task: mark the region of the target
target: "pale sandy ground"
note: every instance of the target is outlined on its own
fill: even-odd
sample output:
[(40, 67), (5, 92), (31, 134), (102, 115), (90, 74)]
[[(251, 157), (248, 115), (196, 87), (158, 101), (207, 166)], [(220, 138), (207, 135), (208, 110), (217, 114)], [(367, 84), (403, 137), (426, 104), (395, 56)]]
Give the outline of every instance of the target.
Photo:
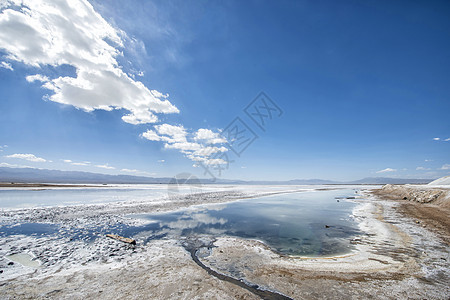
[[(360, 228), (365, 233), (354, 240), (355, 250), (346, 256), (323, 258), (287, 257), (276, 254), (260, 242), (228, 237), (218, 238), (212, 249), (201, 249), (201, 262), (219, 272), (279, 292), (296, 299), (446, 299), (450, 297), (449, 248), (438, 232), (433, 232), (411, 218), (400, 214), (397, 208), (400, 202), (371, 198), (367, 200), (355, 200), (363, 203), (354, 210), (354, 217), (360, 221)], [(249, 291), (211, 276), (204, 270), (194, 263), (188, 252), (182, 246), (182, 241), (174, 239), (152, 241), (145, 245), (129, 246), (101, 236), (87, 247), (83, 241), (66, 242), (50, 237), (16, 237), (0, 241), (0, 266), (4, 271), (0, 276), (0, 299), (117, 299), (121, 298), (138, 299), (260, 299)], [(59, 208), (34, 211), (21, 210), (12, 215), (1, 212), (3, 218), (14, 218), (18, 215), (37, 222), (44, 217), (73, 224), (84, 214), (89, 214), (81, 222), (84, 226), (95, 220), (117, 222), (117, 213), (128, 213), (134, 210), (122, 203), (108, 209), (109, 213), (100, 214), (100, 219), (96, 219), (94, 207), (80, 210)], [(25, 252), (50, 259), (37, 269), (15, 265), (7, 266), (6, 254)], [(204, 198), (206, 203), (221, 201), (232, 201), (244, 196), (236, 192)], [(202, 202), (198, 200), (186, 201), (174, 201), (173, 208), (180, 204), (184, 207)], [(153, 210), (141, 202), (134, 209)]]

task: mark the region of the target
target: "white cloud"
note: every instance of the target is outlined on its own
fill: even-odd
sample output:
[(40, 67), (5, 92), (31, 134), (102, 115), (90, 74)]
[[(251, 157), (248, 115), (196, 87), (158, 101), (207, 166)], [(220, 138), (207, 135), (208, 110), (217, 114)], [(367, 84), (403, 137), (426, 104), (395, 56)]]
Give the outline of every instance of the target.
[(141, 171), (134, 169), (121, 169), (122, 172), (133, 173), (137, 173), (141, 172)]
[(428, 159), (423, 160), (426, 162), (430, 162), (434, 160)]
[(14, 70), (11, 64), (3, 61), (0, 63), (0, 68), (3, 68), (8, 69), (12, 71), (14, 71)]
[(208, 129), (204, 129), (200, 128), (195, 134), (194, 140), (202, 140), (206, 142), (208, 144), (216, 144), (225, 143), (227, 142), (224, 138), (220, 137), (219, 133), (214, 132)]
[(154, 141), (160, 141), (161, 139), (161, 138), (155, 131), (151, 130), (147, 130), (146, 132), (142, 133), (142, 135), (141, 136), (149, 140)]
[(197, 143), (187, 142), (178, 142), (174, 143), (171, 143), (173, 144), (167, 143), (163, 146), (168, 149), (177, 149), (184, 153), (191, 151), (196, 151), (200, 150), (202, 146), (201, 145)]
[(415, 169), (417, 170), (430, 170), (430, 168), (427, 168), (420, 166)]
[(156, 162), (160, 163), (164, 163), (166, 161), (164, 160), (159, 160)]
[(436, 137), (432, 139), (436, 141), (440, 141), (449, 142), (450, 141), (450, 137), (445, 139), (442, 139), (438, 137)]
[(67, 159), (62, 160), (66, 163), (68, 163), (72, 165), (79, 166), (87, 166), (91, 163), (89, 162), (72, 162), (74, 161)]
[(32, 75), (26, 76), (26, 80), (29, 82), (33, 82), (37, 81), (44, 82), (44, 83), (49, 82), (49, 78), (40, 74), (34, 74), (36, 75)]
[(77, 166), (87, 166), (91, 163), (87, 162), (73, 162), (70, 164)]
[[(142, 42), (127, 36), (125, 32), (110, 25), (93, 7), (87, 0), (63, 0), (57, 1), (31, 0), (14, 0), (3, 2), (0, 11), (0, 49), (7, 54), (6, 59), (19, 62), (36, 68), (35, 74), (25, 77), (28, 82), (40, 82), (50, 93), (44, 97), (51, 101), (73, 106), (84, 111), (123, 109), (125, 113), (122, 117), (123, 121), (132, 124), (158, 123), (158, 114), (179, 113), (179, 109), (168, 100), (169, 95), (147, 87), (135, 78), (144, 76), (143, 72), (131, 67), (130, 72), (124, 71), (118, 61), (123, 55), (122, 49), (140, 49), (145, 52), (145, 46)], [(160, 124), (140, 135), (144, 138), (154, 141), (162, 141), (166, 149), (176, 149), (187, 155), (211, 146), (226, 143), (219, 133), (206, 129), (199, 129), (192, 137), (182, 125)], [(45, 74), (43, 66), (56, 66), (71, 65), (75, 70), (74, 76), (52, 76)], [(202, 159), (210, 159), (208, 151), (204, 150)]]
[(162, 138), (160, 139), (171, 143), (176, 143), (174, 142), (180, 143), (187, 142), (186, 135), (187, 137), (187, 132), (185, 128), (181, 125), (175, 126), (177, 125), (164, 124), (160, 124), (162, 125), (156, 125), (155, 128), (158, 132), (158, 134), (163, 135), (167, 135), (165, 136), (160, 137)]
[(37, 157), (35, 155), (31, 154), (11, 154), (13, 155), (8, 155), (4, 157), (11, 158), (21, 159), (34, 162), (46, 162), (47, 160), (43, 158)]
[(442, 165), (443, 166), (439, 169), (442, 170), (450, 170), (450, 164), (446, 164)]
[(391, 172), (395, 172), (398, 170), (390, 168), (388, 168), (375, 172), (378, 173), (384, 173)]
[(228, 149), (222, 146), (223, 147), (205, 147), (195, 151), (193, 154), (199, 156), (209, 156), (218, 152), (224, 152), (228, 151)]
[(129, 173), (133, 173), (134, 175), (138, 175), (143, 176), (141, 175), (153, 176), (157, 174), (155, 173), (150, 173), (145, 171), (141, 171), (136, 169), (128, 169), (124, 168), (126, 169), (121, 169), (121, 172)]
[(125, 47), (124, 40), (129, 40), (124, 32), (111, 26), (96, 12), (87, 0), (70, 0), (51, 2), (35, 0), (25, 0), (5, 3), (0, 15), (0, 48), (6, 51), (8, 59), (20, 62), (38, 68), (45, 65), (60, 66), (66, 64), (76, 68), (76, 77), (67, 77), (48, 78), (41, 74), (26, 77), (28, 81), (42, 81), (44, 87), (53, 93), (47, 97), (50, 101), (71, 105), (84, 111), (123, 109), (129, 112), (121, 118), (124, 121), (131, 124), (153, 123), (158, 121), (156, 114), (179, 113), (178, 109), (167, 100), (168, 96), (154, 90), (149, 90), (142, 82), (136, 81), (126, 74), (120, 67), (116, 58), (122, 54), (120, 48)]
[(196, 132), (195, 132), (193, 137), (190, 136), (185, 128), (181, 125), (162, 124), (154, 126), (155, 130), (148, 130), (141, 134), (142, 137), (152, 141), (165, 141), (164, 148), (169, 149), (177, 149), (193, 161), (206, 163), (209, 162), (218, 162), (218, 164), (224, 164), (222, 159), (211, 160), (210, 156), (219, 152), (225, 152), (229, 149), (223, 146), (212, 146), (212, 145), (226, 142), (219, 134), (208, 129), (200, 129)]
[(95, 167), (106, 169), (114, 169), (116, 168), (108, 165), (109, 164), (106, 164), (102, 165), (95, 165)]
[(0, 167), (16, 168), (33, 168), (33, 167), (25, 165), (21, 165), (13, 164), (6, 163), (2, 162), (4, 163), (0, 163)]
[(228, 162), (222, 159), (208, 159), (203, 162), (207, 165), (218, 165), (227, 164)]

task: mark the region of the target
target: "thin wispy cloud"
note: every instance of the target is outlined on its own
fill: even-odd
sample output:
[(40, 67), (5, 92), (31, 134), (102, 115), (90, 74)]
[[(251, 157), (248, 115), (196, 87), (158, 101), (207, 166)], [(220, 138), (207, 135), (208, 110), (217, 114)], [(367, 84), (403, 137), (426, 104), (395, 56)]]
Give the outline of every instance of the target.
[(415, 169), (417, 170), (432, 170), (429, 168), (427, 168), (420, 166)]
[(130, 173), (134, 175), (142, 175), (140, 176), (144, 175), (151, 176), (156, 175), (156, 173), (150, 173), (148, 172), (135, 169), (127, 169), (125, 168), (120, 170), (121, 172)]
[(107, 169), (112, 170), (117, 168), (114, 167), (109, 165), (109, 164), (106, 164), (102, 165), (95, 165), (95, 167), (105, 169)]
[(0, 68), (8, 69), (12, 71), (14, 71), (14, 70), (11, 64), (3, 61), (1, 62), (0, 63)]
[(47, 160), (43, 158), (35, 156), (34, 154), (14, 154), (5, 156), (7, 158), (12, 158), (25, 160), (33, 162), (47, 162)]
[(17, 168), (33, 168), (33, 167), (26, 165), (11, 164), (3, 162), (1, 164), (0, 162), (0, 167)]
[(70, 164), (73, 164), (71, 165), (80, 166), (88, 166), (91, 164), (88, 162), (74, 162)]
[(450, 164), (445, 164), (441, 166), (440, 170), (450, 170)]
[(63, 159), (63, 162), (76, 166), (89, 166), (90, 164), (91, 163), (87, 161), (81, 162), (75, 162), (69, 159)]
[(450, 141), (450, 137), (448, 138), (444, 138), (437, 137), (433, 138), (434, 141), (438, 141), (449, 142)]
[(398, 170), (391, 168), (385, 168), (387, 169), (380, 170), (375, 173), (386, 173), (395, 172)]

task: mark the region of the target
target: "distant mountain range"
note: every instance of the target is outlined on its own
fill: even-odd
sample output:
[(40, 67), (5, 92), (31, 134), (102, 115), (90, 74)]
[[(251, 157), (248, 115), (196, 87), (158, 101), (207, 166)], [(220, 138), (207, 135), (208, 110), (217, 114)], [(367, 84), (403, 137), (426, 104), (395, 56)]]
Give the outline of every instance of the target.
[[(75, 183), (80, 184), (84, 183), (99, 184), (165, 184), (174, 183), (174, 179), (167, 177), (154, 177), (123, 175), (112, 175), (96, 173), (73, 171), (67, 171), (27, 168), (16, 168), (0, 167), (0, 182), (33, 183)], [(432, 181), (432, 179), (407, 179), (376, 177), (370, 177), (362, 179), (348, 182), (342, 182), (318, 179), (297, 179), (286, 181), (249, 181), (239, 180), (219, 179), (215, 180), (209, 179), (189, 179), (184, 181), (184, 183), (219, 184), (246, 184), (295, 185), (310, 185), (333, 184), (426, 184)]]

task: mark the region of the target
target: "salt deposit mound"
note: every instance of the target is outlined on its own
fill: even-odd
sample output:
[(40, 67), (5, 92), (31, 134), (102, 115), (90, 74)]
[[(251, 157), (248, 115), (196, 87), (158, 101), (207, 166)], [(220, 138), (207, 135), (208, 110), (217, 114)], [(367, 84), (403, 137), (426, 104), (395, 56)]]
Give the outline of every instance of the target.
[(450, 176), (444, 176), (444, 177), (437, 179), (433, 181), (428, 184), (430, 186), (435, 186), (450, 185)]

